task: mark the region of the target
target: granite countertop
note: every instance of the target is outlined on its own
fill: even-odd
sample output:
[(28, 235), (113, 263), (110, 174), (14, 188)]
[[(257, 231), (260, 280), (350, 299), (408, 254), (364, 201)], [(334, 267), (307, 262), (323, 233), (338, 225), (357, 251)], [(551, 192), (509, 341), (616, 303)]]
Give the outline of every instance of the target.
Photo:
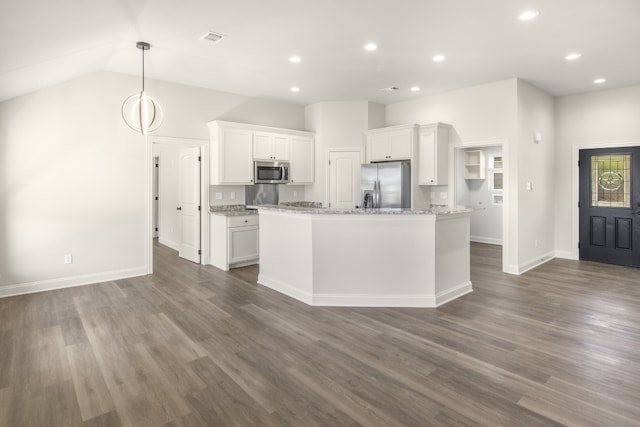
[(443, 207), (439, 207), (427, 209), (393, 208), (365, 209), (334, 210), (332, 209), (308, 207), (277, 205), (259, 205), (252, 208), (262, 209), (287, 213), (311, 214), (332, 215), (452, 215), (470, 213), (473, 209), (464, 209)]
[(249, 209), (244, 205), (226, 205), (210, 206), (210, 213), (212, 214), (226, 216), (235, 216), (254, 215), (258, 214), (257, 210), (253, 209)]

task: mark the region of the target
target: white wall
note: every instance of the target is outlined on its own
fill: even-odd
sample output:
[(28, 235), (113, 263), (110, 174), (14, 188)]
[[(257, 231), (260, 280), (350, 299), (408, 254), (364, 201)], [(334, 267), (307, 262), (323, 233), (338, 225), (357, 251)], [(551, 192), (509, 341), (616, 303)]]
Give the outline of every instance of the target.
[(313, 186), (308, 186), (306, 190), (307, 201), (322, 202), (325, 207), (328, 203), (328, 196), (325, 192), (327, 167), (328, 161), (327, 153), (333, 148), (356, 147), (363, 148), (364, 131), (368, 129), (369, 117), (369, 102), (363, 101), (355, 102), (323, 102), (305, 106), (306, 126), (308, 130), (316, 133), (315, 146), (315, 182)]
[[(514, 165), (517, 171), (517, 186), (519, 218), (518, 245), (518, 265), (520, 272), (530, 268), (555, 255), (554, 236), (554, 197), (556, 185), (555, 168), (555, 141), (554, 98), (524, 81), (518, 80), (518, 139), (511, 146), (517, 154), (517, 163)], [(540, 132), (543, 140), (536, 144), (532, 138), (535, 132)], [(531, 183), (533, 189), (527, 190), (527, 183)]]
[(570, 258), (577, 258), (577, 238), (573, 238), (578, 226), (575, 216), (577, 195), (572, 194), (572, 182), (578, 170), (572, 159), (573, 146), (637, 142), (640, 146), (640, 85), (625, 88), (593, 92), (557, 98), (555, 118), (556, 124), (556, 149), (555, 154), (557, 159), (555, 174), (555, 247), (558, 255)]
[[(386, 110), (387, 126), (416, 123), (425, 124), (440, 122), (451, 124), (450, 144), (479, 142), (499, 139), (507, 142), (504, 152), (505, 159), (509, 162), (515, 161), (511, 152), (511, 142), (517, 140), (517, 121), (518, 113), (517, 92), (518, 82), (517, 78), (497, 82), (387, 105)], [(512, 189), (517, 189), (517, 173), (511, 173), (505, 185), (504, 199), (510, 214), (504, 219), (508, 232), (509, 242), (504, 246), (507, 250), (503, 255), (503, 262), (509, 272), (517, 272), (519, 264), (518, 251), (518, 207), (517, 194), (512, 194)], [(436, 186), (430, 190), (436, 194), (449, 191), (448, 187)], [(508, 164), (504, 171), (509, 172)]]
[[(139, 89), (139, 78), (108, 72), (100, 72), (0, 103), (0, 296), (82, 283), (87, 283), (146, 273), (145, 228), (145, 192), (147, 156), (144, 137), (133, 133), (122, 121), (120, 110), (123, 100)], [(208, 139), (207, 121), (219, 119), (304, 130), (304, 108), (295, 105), (249, 98), (241, 96), (169, 83), (147, 80), (147, 91), (158, 99), (164, 109), (165, 121), (157, 133), (166, 136)], [(62, 264), (64, 254), (74, 255), (73, 265)]]

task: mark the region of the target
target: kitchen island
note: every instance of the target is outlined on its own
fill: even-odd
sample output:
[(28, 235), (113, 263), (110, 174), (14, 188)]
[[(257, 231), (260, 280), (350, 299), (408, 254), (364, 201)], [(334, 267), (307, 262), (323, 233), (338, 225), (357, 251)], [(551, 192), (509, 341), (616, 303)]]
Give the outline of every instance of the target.
[(260, 268), (258, 283), (311, 305), (329, 306), (436, 307), (472, 291), (470, 279), (470, 235), (469, 226), (470, 210), (357, 209), (346, 211), (312, 208), (273, 206), (258, 206), (260, 222), (259, 244), (260, 248)]

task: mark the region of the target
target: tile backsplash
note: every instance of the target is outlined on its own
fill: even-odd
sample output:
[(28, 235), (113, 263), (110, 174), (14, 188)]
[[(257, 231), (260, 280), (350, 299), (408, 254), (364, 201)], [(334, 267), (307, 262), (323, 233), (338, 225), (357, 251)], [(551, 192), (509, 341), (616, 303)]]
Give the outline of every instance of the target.
[[(210, 206), (245, 204), (245, 186), (209, 186), (209, 200)], [(279, 185), (279, 201), (284, 202), (305, 201), (305, 186), (299, 185)]]

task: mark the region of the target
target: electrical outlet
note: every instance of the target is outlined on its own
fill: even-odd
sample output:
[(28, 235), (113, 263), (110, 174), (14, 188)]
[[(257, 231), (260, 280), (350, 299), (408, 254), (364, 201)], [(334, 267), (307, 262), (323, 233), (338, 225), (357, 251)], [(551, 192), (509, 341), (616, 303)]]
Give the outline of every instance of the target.
[(222, 200), (223, 196), (222, 192), (216, 192), (215, 195), (215, 200)]
[(230, 198), (231, 200), (235, 200), (236, 198), (236, 192), (232, 191), (231, 193), (230, 191)]
[(65, 254), (64, 257), (64, 264), (72, 264), (73, 262), (73, 258), (72, 254)]
[(534, 247), (537, 248), (538, 248), (538, 243), (539, 243), (537, 239), (535, 240), (534, 241)]
[(298, 193), (298, 192), (294, 190), (293, 192), (293, 196), (296, 197), (297, 197)]

